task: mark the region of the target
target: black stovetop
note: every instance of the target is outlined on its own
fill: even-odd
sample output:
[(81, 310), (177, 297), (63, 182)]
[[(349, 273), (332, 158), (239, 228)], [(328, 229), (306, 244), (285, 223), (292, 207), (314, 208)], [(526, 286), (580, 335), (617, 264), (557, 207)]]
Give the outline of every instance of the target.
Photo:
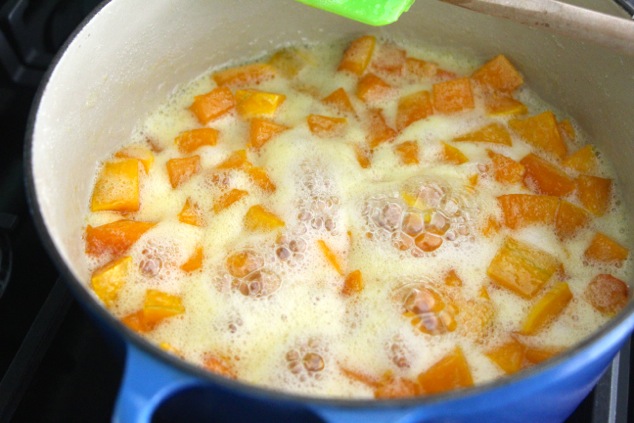
[[(123, 369), (123, 357), (116, 343), (110, 342), (74, 300), (43, 249), (30, 217), (24, 191), (23, 150), (25, 129), (29, 111), (37, 86), (53, 57), (70, 33), (100, 1), (94, 0), (0, 0), (0, 422), (105, 422), (110, 421)], [(629, 341), (599, 384), (569, 419), (568, 423), (627, 423), (628, 405), (634, 403), (630, 366), (631, 360)], [(172, 414), (164, 406), (155, 416), (154, 421), (167, 422)], [(630, 14), (634, 14), (634, 0), (617, 0)]]

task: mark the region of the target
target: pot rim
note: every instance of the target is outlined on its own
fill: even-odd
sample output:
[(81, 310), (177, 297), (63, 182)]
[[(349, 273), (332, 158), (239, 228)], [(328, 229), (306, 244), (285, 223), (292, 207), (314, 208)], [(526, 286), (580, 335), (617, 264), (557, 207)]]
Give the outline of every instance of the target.
[(583, 363), (575, 363), (620, 329), (630, 333), (624, 339), (630, 336), (634, 326), (634, 297), (631, 298), (625, 308), (589, 336), (573, 347), (542, 363), (516, 373), (466, 388), (433, 395), (391, 399), (349, 399), (337, 397), (329, 398), (294, 394), (220, 376), (179, 358), (153, 344), (126, 326), (109, 312), (90, 294), (85, 285), (76, 278), (68, 265), (56, 248), (45, 222), (40, 207), (33, 170), (33, 156), (34, 134), (39, 108), (51, 78), (61, 60), (69, 47), (93, 18), (109, 5), (114, 0), (104, 0), (83, 20), (62, 45), (42, 78), (37, 90), (30, 110), (25, 134), (24, 155), (24, 166), (25, 184), (28, 206), (41, 241), (74, 297), (88, 311), (124, 337), (124, 341), (152, 357), (157, 358), (164, 364), (171, 366), (188, 375), (196, 377), (201, 383), (194, 386), (218, 385), (230, 390), (237, 390), (251, 397), (282, 402), (295, 402), (318, 406), (328, 406), (352, 410), (361, 409), (385, 409), (428, 406), (444, 402), (465, 400), (487, 393), (503, 390), (512, 385), (528, 383), (559, 367), (573, 369)]

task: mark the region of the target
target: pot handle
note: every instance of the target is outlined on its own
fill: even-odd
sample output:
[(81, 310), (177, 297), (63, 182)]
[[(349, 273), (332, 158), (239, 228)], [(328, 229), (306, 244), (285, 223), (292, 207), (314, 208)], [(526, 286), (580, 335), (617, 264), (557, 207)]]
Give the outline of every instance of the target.
[(165, 399), (174, 393), (184, 388), (198, 383), (198, 379), (187, 375), (172, 367), (158, 361), (132, 344), (128, 343), (123, 378), (119, 391), (112, 420), (113, 423), (149, 423), (155, 410), (161, 403)]

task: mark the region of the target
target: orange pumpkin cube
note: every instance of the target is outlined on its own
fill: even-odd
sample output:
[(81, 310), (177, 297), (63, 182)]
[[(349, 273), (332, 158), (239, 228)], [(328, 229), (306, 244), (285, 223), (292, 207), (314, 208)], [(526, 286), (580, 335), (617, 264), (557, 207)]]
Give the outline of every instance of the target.
[(276, 51), (269, 60), (269, 64), (273, 65), (281, 74), (287, 78), (292, 79), (308, 64), (311, 58), (306, 50), (295, 48), (287, 48)]
[(629, 254), (629, 249), (623, 246), (613, 239), (602, 233), (597, 232), (591, 241), (584, 253), (585, 258), (590, 261), (615, 264), (619, 266), (626, 260)]
[(414, 58), (407, 57), (405, 61), (405, 70), (407, 75), (416, 79), (422, 78), (423, 79), (428, 79), (434, 77), (437, 73), (438, 69), (438, 65), (434, 63)]
[(505, 184), (513, 184), (521, 182), (524, 178), (525, 170), (524, 165), (506, 156), (494, 152), (490, 150), (487, 150), (488, 155), (492, 162), (494, 179), (499, 182)]
[(556, 118), (550, 110), (537, 115), (520, 119), (513, 119), (509, 121), (509, 126), (526, 142), (558, 158), (563, 159), (567, 153), (567, 147), (559, 132)]
[(205, 359), (203, 363), (203, 367), (207, 370), (213, 373), (221, 375), (235, 380), (237, 376), (235, 371), (229, 363), (226, 358), (220, 357), (213, 355), (208, 354)]
[(369, 103), (383, 99), (391, 94), (393, 90), (392, 86), (376, 75), (372, 73), (368, 73), (359, 80), (356, 93), (357, 97), (366, 103)]
[(528, 113), (528, 108), (521, 102), (517, 100), (510, 95), (497, 92), (489, 92), (485, 94), (484, 101), (486, 110), (489, 115), (499, 116), (512, 115), (522, 115)]
[(142, 164), (144, 169), (146, 173), (148, 173), (154, 161), (154, 155), (150, 148), (143, 146), (128, 146), (116, 152), (115, 155), (116, 158), (130, 158), (137, 159)]
[(266, 192), (271, 193), (276, 191), (276, 186), (269, 177), (267, 172), (263, 169), (259, 167), (249, 167), (247, 170), (252, 182), (261, 189)]
[(288, 129), (288, 127), (271, 121), (259, 118), (253, 118), (250, 123), (249, 142), (249, 146), (259, 149), (271, 139), (280, 133)]
[(371, 68), (379, 72), (398, 76), (402, 74), (406, 59), (406, 51), (390, 43), (381, 43), (377, 48), (371, 61)]
[(377, 399), (386, 399), (405, 398), (417, 396), (422, 394), (422, 389), (418, 383), (412, 380), (402, 377), (396, 377), (391, 372), (387, 372), (378, 382), (374, 390), (374, 397)]
[(510, 229), (516, 229), (535, 224), (549, 225), (554, 222), (559, 203), (559, 199), (553, 196), (549, 196), (525, 194), (509, 194), (497, 197), (498, 203), (502, 211), (503, 219), (503, 224)]
[(147, 289), (143, 305), (143, 317), (145, 324), (153, 326), (168, 318), (184, 313), (185, 309), (180, 296), (174, 295), (155, 289)]
[(338, 136), (342, 134), (347, 124), (346, 118), (338, 117), (332, 117), (313, 114), (310, 114), (307, 118), (308, 127), (314, 135), (325, 138)]
[(444, 279), (444, 283), (448, 286), (459, 287), (463, 285), (462, 279), (460, 278), (454, 269), (452, 269), (445, 275)]
[(243, 190), (237, 189), (233, 189), (226, 193), (221, 196), (214, 202), (213, 209), (214, 213), (218, 213), (223, 210), (224, 210), (243, 198), (249, 194), (248, 192)]
[(202, 146), (212, 146), (216, 145), (219, 134), (218, 130), (211, 128), (203, 127), (205, 128), (199, 128), (182, 132), (175, 138), (175, 143), (178, 147), (180, 152), (184, 154), (190, 154)]
[(575, 184), (574, 180), (558, 167), (534, 154), (530, 153), (519, 162), (525, 167), (524, 184), (538, 194), (560, 196), (564, 196), (572, 193), (575, 189)]
[(521, 326), (521, 333), (525, 335), (533, 335), (540, 331), (548, 324), (555, 319), (562, 313), (573, 297), (571, 292), (567, 283), (560, 282), (556, 284), (537, 301), (530, 309)]
[(347, 275), (344, 281), (344, 285), (342, 289), (342, 294), (348, 296), (356, 293), (360, 293), (363, 289), (363, 285), (364, 287), (363, 281), (362, 274), (360, 270), (354, 270)]
[(235, 95), (236, 97), (236, 108), (241, 117), (247, 119), (262, 116), (270, 116), (274, 115), (278, 108), (284, 101), (286, 96), (282, 94), (252, 90), (237, 90)]
[(132, 257), (126, 256), (115, 260), (96, 270), (91, 277), (91, 287), (99, 299), (109, 308), (115, 302), (120, 291), (127, 281), (130, 273), (132, 262)]
[(541, 363), (561, 353), (564, 349), (557, 347), (537, 347), (527, 346), (525, 354), (526, 361), (533, 365)]
[(405, 141), (393, 147), (399, 156), (402, 163), (406, 165), (412, 165), (419, 164), (419, 147), (417, 141)]
[(139, 160), (135, 159), (122, 159), (124, 160), (109, 161), (105, 162), (99, 174), (92, 193), (91, 202), (91, 211), (95, 212), (100, 211), (108, 211), (131, 212), (136, 211), (140, 208), (139, 185)]
[(401, 131), (402, 130), (414, 122), (425, 118), (433, 113), (433, 109), (430, 92), (426, 91), (420, 91), (401, 97), (398, 102), (396, 120), (396, 124), (397, 130)]
[(508, 237), (491, 262), (487, 270), (487, 274), (496, 285), (508, 289), (524, 298), (533, 298), (557, 271), (561, 270), (562, 265), (554, 256), (527, 243), (521, 242)]
[(149, 332), (154, 329), (155, 325), (152, 325), (145, 322), (143, 310), (137, 310), (139, 311), (124, 316), (121, 320), (122, 323), (132, 330), (138, 333), (145, 333)]
[(196, 248), (193, 254), (189, 257), (187, 261), (180, 266), (181, 269), (186, 272), (192, 272), (202, 267), (202, 264), (204, 256), (204, 251), (202, 245)]
[(344, 89), (340, 87), (324, 98), (321, 101), (325, 104), (333, 108), (340, 113), (354, 115), (356, 115), (354, 108), (350, 100), (348, 95)]
[(236, 150), (226, 159), (215, 167), (217, 168), (215, 169), (222, 170), (241, 169), (250, 167), (251, 163), (247, 159), (247, 155), (246, 150)]
[(371, 153), (366, 149), (358, 145), (355, 145), (354, 148), (355, 152), (355, 156), (360, 166), (365, 169), (370, 167), (371, 163), (370, 159), (371, 157)]
[(166, 164), (169, 178), (172, 188), (176, 188), (188, 181), (196, 174), (200, 171), (201, 167), (200, 162), (200, 156), (195, 155), (190, 157), (180, 158), (176, 158), (168, 160), (167, 164)]
[(441, 159), (446, 162), (458, 165), (468, 162), (468, 158), (457, 148), (453, 146), (446, 143), (442, 143), (443, 149), (442, 147)]
[(451, 80), (437, 83), (432, 86), (432, 99), (434, 108), (438, 113), (447, 114), (453, 113), (474, 108), (475, 106), (472, 88), (470, 79), (466, 78), (459, 78)]
[(581, 175), (576, 179), (577, 197), (582, 205), (596, 216), (603, 216), (608, 210), (612, 200), (612, 181), (611, 179), (588, 175)]
[(587, 226), (590, 221), (590, 216), (585, 210), (570, 203), (564, 200), (561, 200), (557, 212), (555, 219), (555, 231), (558, 236), (563, 239), (572, 237), (581, 229)]
[(523, 368), (525, 357), (526, 346), (517, 340), (513, 338), (511, 340), (485, 353), (485, 355), (498, 365), (506, 374), (512, 374), (517, 372)]
[(499, 55), (487, 62), (481, 67), (473, 73), (472, 78), (476, 81), (484, 85), (499, 91), (508, 92), (512, 92), (523, 84), (523, 77), (504, 55)]
[(572, 141), (574, 141), (576, 137), (576, 133), (574, 128), (570, 121), (568, 119), (558, 122), (558, 128), (562, 138)]
[(498, 123), (492, 123), (476, 130), (454, 138), (452, 141), (461, 142), (486, 142), (500, 144), (510, 146), (513, 144), (508, 130), (502, 125)]
[(392, 141), (397, 136), (397, 132), (387, 124), (380, 110), (376, 109), (370, 109), (368, 112), (369, 120), (368, 136), (368, 143), (371, 149), (373, 149), (383, 143)]
[(192, 199), (188, 197), (181, 211), (178, 215), (178, 218), (180, 222), (191, 225), (201, 227), (205, 225), (205, 220), (202, 211), (198, 205), (194, 203)]
[(429, 394), (435, 394), (473, 386), (473, 380), (470, 369), (461, 347), (457, 347), (418, 376), (418, 381), (424, 393)]
[(86, 228), (86, 254), (93, 255), (110, 254), (117, 256), (125, 252), (147, 231), (155, 225), (155, 223), (129, 220), (124, 219), (95, 227), (88, 225)]
[(255, 205), (250, 208), (245, 215), (244, 224), (246, 229), (253, 231), (271, 231), (285, 226), (284, 221), (274, 214), (267, 210), (262, 205)]
[(376, 38), (373, 36), (363, 36), (353, 41), (352, 41), (346, 50), (339, 64), (338, 69), (340, 71), (347, 71), (357, 75), (362, 75), (370, 62), (376, 43)]
[(265, 81), (273, 79), (277, 74), (276, 68), (273, 65), (265, 63), (253, 63), (216, 72), (213, 76), (213, 80), (220, 86), (225, 85), (234, 86), (257, 85)]
[(205, 94), (195, 96), (192, 105), (190, 105), (189, 109), (197, 118), (200, 123), (204, 125), (211, 121), (220, 117), (232, 110), (235, 106), (235, 100), (233, 94), (229, 88), (225, 87), (218, 87)]
[(595, 309), (601, 313), (609, 315), (613, 315), (619, 312), (627, 303), (629, 296), (629, 288), (627, 284), (621, 280), (608, 274), (599, 274), (592, 280), (586, 288), (584, 295), (586, 299)]
[(591, 145), (586, 145), (572, 154), (566, 157), (561, 163), (566, 167), (584, 173), (594, 172), (598, 165), (598, 160), (595, 151)]
[(320, 239), (318, 242), (318, 246), (323, 255), (336, 271), (342, 276), (344, 276), (344, 271), (339, 259), (336, 254), (332, 251), (325, 241)]

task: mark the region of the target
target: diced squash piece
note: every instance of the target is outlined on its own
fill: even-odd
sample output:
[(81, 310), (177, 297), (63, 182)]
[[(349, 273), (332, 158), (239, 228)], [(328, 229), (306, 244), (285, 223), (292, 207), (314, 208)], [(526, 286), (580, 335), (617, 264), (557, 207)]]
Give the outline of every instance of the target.
[(435, 394), (473, 386), (473, 380), (468, 363), (460, 346), (456, 348), (418, 376), (418, 381), (424, 393), (429, 394)]
[(402, 163), (406, 165), (412, 165), (419, 164), (419, 147), (417, 141), (405, 141), (393, 147), (399, 156)]
[(595, 309), (601, 313), (609, 315), (613, 315), (619, 312), (627, 303), (629, 296), (629, 288), (627, 284), (621, 280), (609, 274), (599, 274), (588, 285), (584, 293), (586, 299)]
[(143, 310), (141, 309), (136, 312), (126, 315), (121, 320), (122, 323), (132, 330), (138, 333), (145, 333), (149, 332), (154, 329), (155, 325), (148, 324), (145, 320)]
[(525, 170), (524, 165), (508, 157), (490, 150), (487, 150), (488, 155), (492, 162), (493, 166), (493, 175), (496, 181), (505, 184), (514, 184), (523, 181)]
[(462, 286), (463, 284), (462, 280), (458, 275), (454, 269), (451, 269), (445, 276), (444, 281), (445, 285), (449, 286), (458, 287)]
[(568, 285), (566, 282), (560, 282), (556, 284), (537, 301), (530, 309), (522, 324), (521, 333), (525, 335), (534, 335), (545, 327), (562, 313), (573, 297)]
[(167, 318), (182, 314), (186, 311), (181, 298), (182, 297), (154, 289), (147, 289), (143, 305), (143, 314), (145, 323), (149, 325), (155, 325)]
[(381, 43), (375, 50), (371, 63), (371, 68), (379, 72), (398, 76), (402, 74), (406, 59), (406, 51), (390, 43)]
[(241, 169), (250, 167), (251, 163), (247, 159), (247, 155), (246, 150), (236, 150), (226, 159), (215, 167), (217, 168), (215, 169), (222, 170)]
[(620, 266), (627, 258), (629, 254), (629, 249), (628, 249), (603, 233), (597, 232), (591, 241), (590, 244), (584, 253), (585, 258), (590, 261), (608, 263), (612, 263)]
[(509, 126), (526, 142), (562, 160), (567, 155), (567, 147), (558, 130), (557, 121), (555, 116), (550, 110), (537, 115), (520, 119), (513, 119), (509, 121)]
[(376, 109), (370, 109), (368, 112), (369, 119), (368, 138), (368, 143), (371, 149), (373, 149), (383, 143), (392, 141), (397, 135), (396, 131), (387, 124), (380, 110)]
[(215, 82), (220, 86), (225, 85), (234, 86), (257, 85), (265, 81), (273, 79), (277, 75), (277, 71), (273, 65), (265, 63), (255, 63), (232, 68), (231, 68), (217, 72), (212, 76)]
[(428, 79), (434, 77), (437, 73), (438, 69), (438, 65), (432, 62), (428, 62), (420, 59), (407, 57), (405, 61), (405, 71), (408, 76), (413, 77)]
[(261, 189), (266, 192), (271, 193), (276, 191), (276, 186), (269, 177), (267, 172), (263, 169), (259, 167), (249, 167), (247, 170), (252, 182)]
[(564, 200), (561, 200), (557, 212), (555, 219), (555, 231), (558, 236), (563, 239), (572, 237), (581, 229), (587, 226), (590, 221), (590, 215), (585, 210), (570, 203)]
[(457, 148), (451, 145), (446, 143), (442, 143), (443, 146), (441, 156), (442, 160), (446, 162), (458, 165), (468, 162), (468, 158), (464, 154), (464, 153)]
[(560, 196), (564, 196), (572, 193), (575, 189), (575, 184), (574, 179), (567, 175), (563, 170), (547, 161), (534, 154), (530, 153), (519, 162), (525, 167), (524, 184), (538, 194)]
[(430, 92), (423, 90), (401, 97), (398, 102), (396, 120), (396, 124), (397, 130), (401, 131), (402, 130), (414, 122), (425, 118), (433, 113), (433, 109)]
[(475, 105), (470, 78), (460, 78), (451, 80), (437, 83), (432, 86), (432, 100), (434, 109), (439, 113), (448, 114), (470, 109), (474, 109)]
[(138, 160), (142, 164), (144, 169), (146, 173), (148, 173), (154, 161), (154, 155), (151, 149), (144, 146), (134, 145), (123, 148), (115, 153), (115, 157), (120, 158), (133, 158)]
[(576, 133), (574, 128), (572, 124), (569, 120), (566, 119), (559, 122), (558, 123), (558, 128), (562, 137), (563, 138), (568, 140), (573, 141), (576, 139)]
[(192, 255), (189, 257), (187, 261), (180, 266), (181, 269), (186, 272), (192, 272), (202, 267), (202, 264), (204, 256), (204, 251), (202, 246), (198, 246)]
[(355, 294), (361, 292), (364, 286), (361, 270), (354, 270), (347, 275), (344, 281), (344, 285), (342, 291), (343, 294), (347, 296)]
[(612, 181), (611, 179), (588, 175), (580, 175), (576, 180), (577, 196), (582, 205), (596, 216), (602, 216), (607, 212), (610, 206), (612, 197)]
[(244, 225), (248, 230), (257, 231), (271, 231), (283, 227), (285, 224), (283, 220), (260, 205), (255, 205), (248, 210), (245, 216)]
[(257, 118), (253, 118), (250, 123), (249, 144), (252, 148), (259, 149), (272, 138), (284, 131), (288, 129), (288, 127), (265, 119)]
[(135, 159), (122, 159), (124, 160), (109, 161), (105, 162), (99, 174), (95, 184), (91, 199), (91, 211), (95, 212), (100, 211), (108, 211), (131, 212), (136, 211), (140, 208), (139, 187), (139, 160)]
[(203, 125), (222, 116), (232, 110), (235, 106), (235, 100), (233, 94), (229, 88), (225, 87), (218, 87), (205, 94), (195, 96), (192, 105), (190, 105), (189, 109), (197, 118), (199, 122)]
[(371, 157), (370, 152), (366, 149), (358, 145), (355, 145), (354, 148), (355, 152), (355, 156), (360, 166), (365, 169), (370, 167), (371, 165)]
[(498, 123), (492, 123), (469, 133), (456, 137), (451, 141), (462, 142), (486, 142), (500, 144), (510, 146), (513, 144), (508, 130), (502, 125)]
[(200, 171), (201, 167), (200, 162), (200, 156), (196, 155), (190, 157), (169, 159), (166, 165), (170, 182), (172, 188), (176, 188), (188, 181), (196, 174)]
[(269, 64), (273, 65), (281, 74), (287, 78), (291, 79), (297, 75), (311, 60), (310, 54), (306, 50), (297, 48), (287, 48), (276, 51), (269, 60)]
[(560, 354), (563, 350), (562, 348), (554, 347), (539, 347), (527, 346), (525, 353), (525, 357), (527, 362), (534, 365), (539, 364), (553, 357), (558, 354)]
[(373, 73), (368, 73), (358, 81), (356, 96), (366, 103), (369, 103), (383, 99), (392, 93), (393, 90), (391, 85)]
[(103, 301), (106, 307), (110, 307), (116, 300), (119, 293), (127, 281), (131, 270), (132, 259), (129, 255), (115, 260), (98, 269), (92, 274), (91, 281), (91, 287), (99, 299)]
[(525, 194), (509, 194), (497, 197), (503, 216), (503, 224), (510, 229), (516, 229), (535, 224), (550, 225), (555, 221), (556, 212), (559, 205), (559, 199), (553, 196), (549, 196)]
[(481, 230), (482, 234), (486, 237), (490, 237), (494, 235), (500, 231), (501, 225), (499, 221), (494, 217), (493, 216), (489, 216), (486, 220)]
[(512, 92), (523, 84), (523, 77), (504, 55), (499, 55), (490, 60), (472, 74), (472, 78), (482, 84), (499, 91), (508, 92)]
[(506, 374), (512, 374), (517, 372), (522, 369), (524, 363), (526, 346), (517, 340), (513, 338), (511, 340), (485, 353), (485, 355), (498, 365)]
[(459, 301), (459, 314), (456, 315), (459, 333), (463, 336), (470, 338), (476, 342), (483, 342), (492, 329), (495, 316), (495, 308), (488, 295), (485, 287), (482, 287), (477, 297), (464, 301)]
[(326, 259), (341, 276), (344, 276), (345, 274), (339, 258), (331, 249), (324, 240), (319, 239), (318, 242), (318, 246), (320, 250), (323, 254)]
[(308, 127), (314, 135), (325, 138), (338, 136), (343, 134), (343, 132), (347, 124), (347, 119), (340, 117), (334, 117), (312, 114), (310, 114), (307, 118)]
[(352, 41), (346, 50), (339, 64), (338, 69), (340, 71), (347, 71), (357, 75), (362, 75), (370, 62), (376, 43), (376, 38), (373, 36), (363, 36), (353, 41)]
[(525, 298), (532, 299), (562, 266), (560, 262), (552, 255), (529, 244), (521, 242), (509, 237), (498, 251), (487, 269), (487, 274), (497, 286), (506, 288)]
[(417, 382), (403, 377), (396, 377), (392, 372), (387, 372), (378, 382), (377, 386), (374, 390), (374, 397), (378, 399), (386, 399), (405, 398), (417, 396), (422, 394), (422, 389)]
[(93, 255), (110, 254), (117, 256), (128, 250), (144, 233), (155, 225), (155, 223), (129, 220), (124, 219), (95, 227), (88, 225), (86, 228), (86, 254)]
[(598, 163), (597, 157), (593, 148), (591, 145), (587, 145), (564, 159), (561, 163), (566, 167), (584, 173), (589, 173), (593, 172), (597, 169)]
[(178, 147), (180, 152), (186, 154), (190, 154), (202, 146), (212, 146), (216, 145), (219, 134), (218, 130), (211, 128), (205, 127), (203, 128), (199, 128), (182, 132), (176, 137), (175, 142)]
[(243, 190), (237, 189), (233, 189), (219, 197), (213, 204), (213, 212), (218, 213), (223, 210), (224, 210), (243, 198), (249, 194), (248, 192)]
[(205, 222), (204, 216), (200, 208), (192, 199), (188, 197), (181, 211), (178, 215), (178, 218), (180, 222), (195, 226), (201, 227), (204, 226)]
[(355, 115), (356, 114), (353, 106), (348, 95), (344, 89), (340, 87), (324, 98), (322, 100), (323, 103), (333, 108), (339, 112), (339, 113)]
[(221, 375), (228, 378), (235, 379), (237, 376), (235, 371), (226, 358), (208, 354), (205, 358), (203, 363), (203, 367), (207, 370), (213, 373)]
[(490, 92), (485, 95), (484, 101), (486, 110), (488, 114), (496, 116), (517, 115), (523, 115), (528, 113), (528, 108), (521, 102), (510, 95), (497, 92)]
[(238, 112), (243, 118), (248, 119), (261, 116), (273, 116), (279, 107), (285, 100), (286, 96), (282, 94), (253, 90), (237, 90), (235, 95), (236, 97), (236, 108)]

